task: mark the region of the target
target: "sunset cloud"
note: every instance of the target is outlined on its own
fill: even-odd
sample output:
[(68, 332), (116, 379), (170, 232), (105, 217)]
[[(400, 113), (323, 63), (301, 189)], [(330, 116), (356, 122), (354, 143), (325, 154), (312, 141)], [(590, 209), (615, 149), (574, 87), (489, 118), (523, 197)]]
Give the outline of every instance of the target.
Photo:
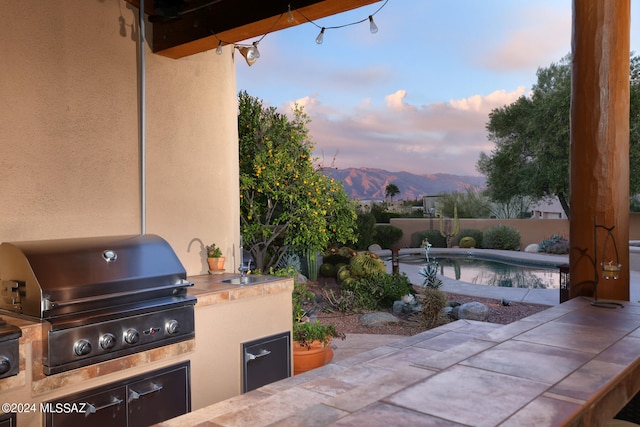
[(513, 102), (525, 93), (525, 89), (521, 87), (513, 91), (498, 90), (486, 95), (474, 95), (470, 97), (437, 104), (417, 106), (406, 102), (408, 91), (398, 90), (384, 97), (384, 107), (377, 107), (369, 100), (361, 103), (355, 108), (344, 111), (326, 107), (316, 96), (307, 96), (286, 105), (305, 105), (305, 111), (312, 120), (310, 127), (312, 138), (316, 143), (315, 154), (325, 166), (332, 166), (341, 168), (365, 166), (396, 171), (406, 171), (419, 174), (438, 172), (471, 175), (476, 175), (475, 166), (481, 151), (490, 152), (493, 146), (487, 139), (485, 128), (491, 109)]

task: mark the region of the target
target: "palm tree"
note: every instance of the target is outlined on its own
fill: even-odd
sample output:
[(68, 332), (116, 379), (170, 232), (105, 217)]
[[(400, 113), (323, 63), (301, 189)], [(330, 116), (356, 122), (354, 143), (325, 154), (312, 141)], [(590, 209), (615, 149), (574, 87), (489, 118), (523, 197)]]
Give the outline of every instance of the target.
[(394, 184), (389, 184), (386, 186), (385, 193), (385, 197), (389, 197), (391, 200), (392, 203), (393, 201), (393, 197), (396, 195), (400, 193), (400, 191), (398, 187)]

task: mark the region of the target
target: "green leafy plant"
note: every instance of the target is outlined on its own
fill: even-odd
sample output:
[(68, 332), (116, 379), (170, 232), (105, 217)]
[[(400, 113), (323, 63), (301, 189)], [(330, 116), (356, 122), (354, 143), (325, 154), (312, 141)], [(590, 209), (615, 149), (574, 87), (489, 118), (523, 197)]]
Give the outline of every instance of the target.
[(215, 243), (210, 244), (212, 245), (206, 246), (207, 256), (209, 258), (217, 258), (222, 257), (222, 253), (221, 248), (217, 247)]
[(520, 235), (517, 229), (502, 224), (498, 224), (487, 229), (484, 234), (484, 238), (483, 247), (487, 249), (520, 250)]
[(354, 297), (350, 297), (354, 310), (375, 310), (381, 308), (387, 308), (392, 306), (394, 301), (401, 299), (402, 296), (414, 293), (414, 291), (408, 278), (405, 274), (389, 274), (381, 272), (377, 272), (369, 277), (353, 279), (343, 282), (342, 287), (343, 292), (347, 291), (352, 293)]
[(350, 201), (340, 182), (323, 174), (314, 164), (313, 153), (314, 144), (310, 137), (308, 128), (309, 118), (299, 105), (288, 115), (277, 112), (275, 107), (267, 107), (258, 99), (241, 92), (239, 96), (238, 134), (239, 138), (240, 216), (242, 237), (256, 264), (256, 268), (264, 271), (278, 264), (289, 248), (317, 252), (332, 243), (354, 242), (356, 222), (355, 202)]
[(375, 236), (376, 234), (375, 240), (382, 248), (386, 249), (390, 249), (403, 237), (403, 233), (402, 229), (394, 226), (388, 225), (377, 225), (375, 228), (376, 231)]
[(323, 345), (327, 345), (332, 338), (336, 338), (345, 339), (345, 333), (338, 332), (334, 324), (322, 325), (317, 319), (316, 321), (298, 322), (294, 323), (293, 328), (292, 339), (297, 342), (302, 346), (310, 348), (312, 343), (315, 341), (321, 342)]

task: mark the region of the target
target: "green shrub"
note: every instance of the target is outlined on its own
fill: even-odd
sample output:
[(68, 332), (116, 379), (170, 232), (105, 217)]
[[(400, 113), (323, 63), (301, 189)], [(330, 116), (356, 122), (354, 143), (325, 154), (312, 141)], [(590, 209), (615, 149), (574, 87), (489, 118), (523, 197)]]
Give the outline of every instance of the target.
[(416, 233), (417, 241), (414, 247), (419, 247), (422, 242), (426, 239), (431, 243), (432, 247), (439, 248), (446, 248), (447, 246), (446, 239), (440, 234), (439, 230), (427, 230), (422, 232)]
[(402, 229), (394, 226), (388, 225), (377, 225), (375, 228), (376, 233), (375, 234), (376, 236), (375, 241), (384, 249), (389, 249), (393, 248), (393, 245), (399, 241), (403, 237), (403, 233)]
[(560, 235), (554, 234), (548, 239), (542, 241), (539, 246), (539, 252), (542, 252), (552, 254), (569, 254), (569, 240)]
[(356, 223), (357, 227), (357, 243), (356, 245), (357, 249), (362, 250), (367, 249), (371, 245), (375, 243), (376, 229), (376, 220), (373, 214), (369, 213), (362, 213), (358, 214)]
[(487, 249), (520, 250), (520, 234), (515, 228), (500, 224), (491, 227), (484, 232), (483, 241), (483, 247)]
[(360, 310), (373, 310), (391, 307), (394, 301), (398, 300), (403, 296), (413, 292), (411, 284), (408, 278), (405, 274), (396, 275), (384, 273), (377, 273), (368, 278), (362, 278), (353, 280), (347, 283), (343, 283), (343, 291), (352, 292), (352, 302), (355, 309)]
[(475, 248), (482, 248), (483, 242), (483, 231), (476, 229), (464, 229), (459, 232), (457, 236), (458, 242), (458, 246), (461, 246), (460, 243), (464, 237), (470, 237), (474, 239), (475, 243)]

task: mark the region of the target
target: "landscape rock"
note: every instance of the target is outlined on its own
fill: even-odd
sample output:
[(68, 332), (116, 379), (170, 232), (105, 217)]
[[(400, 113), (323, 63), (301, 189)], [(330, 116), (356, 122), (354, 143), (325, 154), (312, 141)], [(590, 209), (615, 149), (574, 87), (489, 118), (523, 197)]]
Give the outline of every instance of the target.
[(423, 307), (422, 304), (418, 304), (418, 303), (414, 301), (410, 303), (406, 303), (403, 301), (399, 300), (394, 302), (393, 307), (393, 314), (408, 314), (422, 311)]
[(530, 244), (525, 248), (524, 252), (529, 253), (538, 253), (539, 251), (539, 245), (534, 243), (535, 244)]
[(459, 306), (454, 307), (451, 312), (452, 317), (457, 320), (466, 319), (466, 320), (487, 321), (489, 314), (489, 308), (485, 305), (479, 302), (469, 302), (463, 304)]
[(378, 244), (373, 244), (368, 247), (368, 251), (378, 251), (382, 250), (381, 246)]
[(298, 273), (297, 273), (294, 279), (295, 283), (301, 284), (305, 284), (308, 282), (308, 278), (302, 274)]
[(400, 319), (399, 319), (390, 313), (386, 312), (375, 312), (362, 315), (360, 320), (363, 325), (370, 327), (381, 326), (400, 323)]

